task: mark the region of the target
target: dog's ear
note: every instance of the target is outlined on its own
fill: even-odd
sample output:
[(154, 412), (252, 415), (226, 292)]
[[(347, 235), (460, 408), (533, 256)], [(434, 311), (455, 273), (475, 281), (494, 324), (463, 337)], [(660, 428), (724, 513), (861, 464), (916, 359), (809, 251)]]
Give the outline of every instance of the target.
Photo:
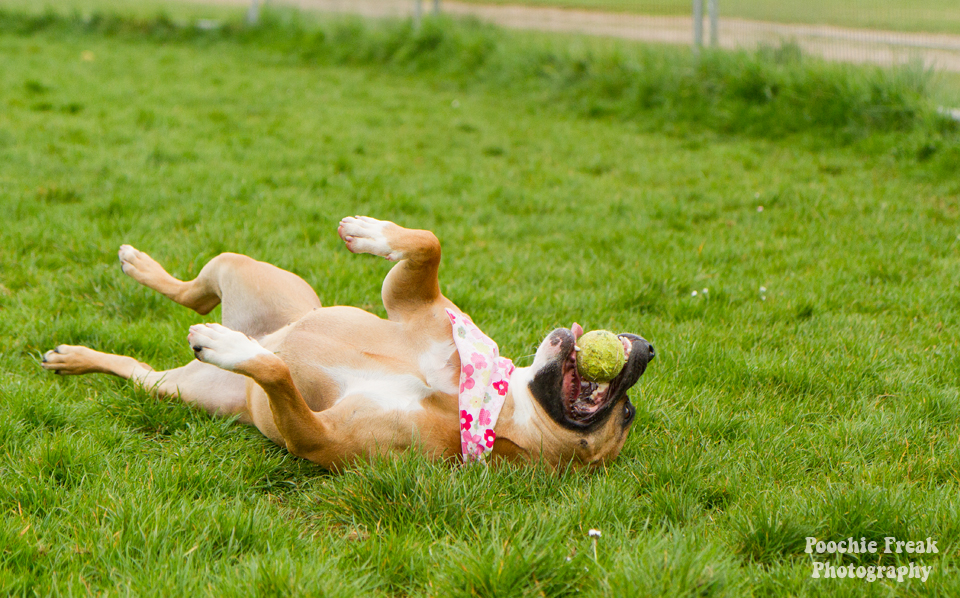
[(502, 458), (508, 461), (515, 462), (519, 460), (519, 458), (524, 456), (525, 452), (520, 446), (507, 438), (498, 436), (495, 440), (492, 452), (493, 455), (497, 455), (498, 458)]

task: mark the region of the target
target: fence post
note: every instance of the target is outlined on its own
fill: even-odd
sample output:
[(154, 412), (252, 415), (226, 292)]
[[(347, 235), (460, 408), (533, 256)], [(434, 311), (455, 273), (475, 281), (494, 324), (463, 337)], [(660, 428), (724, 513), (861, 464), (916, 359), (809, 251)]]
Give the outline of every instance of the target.
[(422, 11), (422, 0), (414, 0), (414, 13), (413, 17), (414, 23), (414, 29), (419, 30), (421, 25)]
[(694, 54), (698, 54), (703, 45), (703, 25), (704, 9), (703, 0), (693, 0), (693, 33), (694, 37), (693, 42), (693, 48)]
[(258, 22), (259, 16), (259, 8), (260, 0), (252, 0), (247, 12), (246, 20), (249, 25), (254, 25)]
[(717, 47), (719, 43), (718, 34), (719, 19), (718, 4), (719, 0), (708, 0), (708, 10), (710, 25), (709, 37), (710, 47)]
[(434, 15), (439, 15), (440, 13), (440, 0), (434, 0), (433, 3), (433, 11)]

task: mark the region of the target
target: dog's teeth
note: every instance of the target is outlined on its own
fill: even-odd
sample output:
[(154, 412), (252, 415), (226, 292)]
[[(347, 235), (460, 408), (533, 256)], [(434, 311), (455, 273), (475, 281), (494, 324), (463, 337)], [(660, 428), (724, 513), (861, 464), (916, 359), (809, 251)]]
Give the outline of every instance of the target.
[(591, 393), (591, 401), (595, 402), (606, 394), (606, 392), (609, 387), (609, 383), (600, 383), (595, 390)]
[(581, 349), (579, 346), (575, 345), (574, 347), (574, 351), (578, 352), (582, 350)]

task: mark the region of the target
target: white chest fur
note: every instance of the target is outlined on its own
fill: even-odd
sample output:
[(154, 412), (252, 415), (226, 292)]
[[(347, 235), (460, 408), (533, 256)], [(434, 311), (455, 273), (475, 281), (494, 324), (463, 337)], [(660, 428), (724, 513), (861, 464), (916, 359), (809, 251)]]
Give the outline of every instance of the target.
[(529, 388), (529, 384), (532, 378), (533, 368), (517, 368), (511, 378), (510, 384), (511, 392), (514, 402), (513, 423), (518, 426), (525, 427), (529, 424), (534, 414), (534, 399), (530, 393)]
[(451, 341), (435, 342), (419, 358), (419, 367), (428, 385), (436, 391), (456, 395), (459, 390), (459, 373), (450, 362), (456, 351), (455, 344)]
[(456, 395), (458, 391), (458, 372), (454, 372), (449, 362), (455, 348), (452, 342), (435, 343), (419, 357), (418, 362), (421, 375), (392, 373), (375, 368), (361, 369), (342, 367), (324, 368), (327, 375), (331, 377), (340, 388), (338, 402), (347, 396), (360, 395), (373, 402), (382, 409), (389, 411), (413, 411), (422, 409), (421, 400), (438, 392)]

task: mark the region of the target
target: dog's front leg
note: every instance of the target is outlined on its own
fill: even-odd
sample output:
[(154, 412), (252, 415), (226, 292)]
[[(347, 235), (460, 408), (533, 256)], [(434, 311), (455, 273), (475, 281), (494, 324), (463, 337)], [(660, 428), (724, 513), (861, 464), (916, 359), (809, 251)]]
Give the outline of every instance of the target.
[(264, 348), (255, 340), (240, 332), (235, 331), (218, 324), (192, 325), (187, 339), (199, 360), (251, 378), (262, 388), (268, 397), (274, 422), (282, 437), (287, 449), (293, 454), (320, 464), (328, 468), (335, 468), (343, 458), (334, 441), (335, 437), (332, 424), (324, 414), (311, 411), (293, 381), (289, 368), (278, 356)]
[(438, 276), (441, 254), (440, 243), (436, 236), (430, 231), (403, 228), (393, 223), (362, 216), (343, 218), (338, 229), (339, 234), (351, 252), (372, 254), (397, 262), (385, 278), (382, 289), (382, 300), (391, 320), (398, 320), (429, 305), (452, 306), (441, 294)]

